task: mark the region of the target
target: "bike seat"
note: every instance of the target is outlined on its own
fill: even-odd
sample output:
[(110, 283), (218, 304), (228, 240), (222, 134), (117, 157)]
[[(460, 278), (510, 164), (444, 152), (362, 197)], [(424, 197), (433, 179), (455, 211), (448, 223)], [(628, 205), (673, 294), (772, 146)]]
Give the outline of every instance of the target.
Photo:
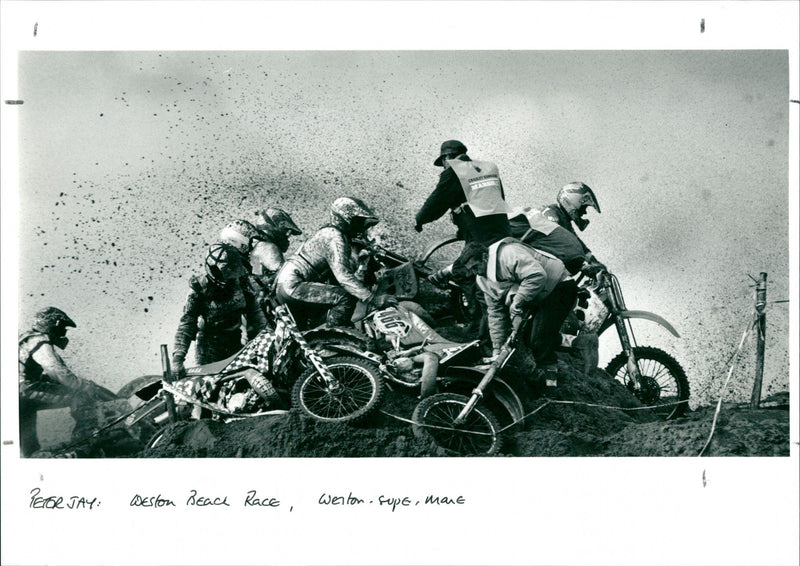
[(230, 364), (233, 359), (238, 356), (239, 352), (231, 356), (222, 360), (189, 368), (186, 368), (186, 375), (188, 376), (207, 375), (216, 374), (222, 371), (226, 366)]

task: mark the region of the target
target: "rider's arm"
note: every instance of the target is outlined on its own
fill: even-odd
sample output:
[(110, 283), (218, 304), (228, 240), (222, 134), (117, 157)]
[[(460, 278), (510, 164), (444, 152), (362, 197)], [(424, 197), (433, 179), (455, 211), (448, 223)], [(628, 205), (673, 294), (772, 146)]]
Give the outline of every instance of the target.
[[(268, 273), (273, 273), (278, 271), (284, 262), (284, 257), (278, 246), (272, 242), (258, 241), (250, 254), (255, 275), (264, 275), (264, 269)], [(255, 273), (257, 269), (261, 272)]]
[(200, 307), (202, 299), (196, 291), (192, 289), (189, 294), (186, 304), (176, 332), (173, 351), (173, 359), (184, 361), (191, 343), (196, 337), (198, 329), (198, 318), (201, 314), (201, 309)]
[(43, 342), (32, 354), (33, 360), (42, 367), (43, 373), (67, 387), (76, 390), (80, 388), (84, 380), (78, 377), (69, 369), (49, 342)]
[(483, 293), (483, 300), (486, 307), (488, 328), (493, 348), (493, 354), (497, 356), (508, 335), (510, 326), (508, 313), (505, 307), (505, 299), (507, 295), (507, 288), (504, 290), (502, 285), (492, 281), (483, 276), (479, 275), (476, 278), (476, 284), (478, 288), (478, 294)]
[(355, 275), (351, 267), (350, 252), (350, 247), (345, 240), (343, 235), (337, 229), (329, 228), (331, 232), (330, 238), (326, 238), (327, 247), (326, 252), (326, 260), (337, 282), (350, 294), (363, 301), (369, 301), (372, 297), (372, 293)]
[(500, 272), (498, 277), (519, 283), (519, 288), (509, 308), (510, 316), (524, 316), (527, 311), (543, 299), (547, 276), (545, 269), (524, 247), (521, 251), (517, 246), (508, 245), (501, 248), (500, 253)]
[(416, 224), (420, 226), (434, 221), (438, 219), (442, 216), (450, 209), (465, 201), (466, 200), (455, 172), (451, 169), (447, 169), (441, 175), (438, 183), (436, 187), (426, 200), (416, 215)]
[(248, 338), (251, 339), (257, 335), (266, 325), (267, 321), (264, 312), (261, 308), (257, 299), (257, 296), (247, 277), (243, 277), (241, 281), (246, 304), (246, 314)]

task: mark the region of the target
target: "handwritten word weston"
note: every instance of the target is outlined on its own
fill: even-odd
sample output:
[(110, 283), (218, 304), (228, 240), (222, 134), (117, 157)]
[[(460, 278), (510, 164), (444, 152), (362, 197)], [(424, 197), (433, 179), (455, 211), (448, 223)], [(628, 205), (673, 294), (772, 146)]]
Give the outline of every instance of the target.
[(421, 504), (429, 506), (440, 506), (463, 505), (467, 502), (463, 495), (454, 496), (444, 495), (428, 495), (423, 499), (415, 499), (409, 496), (389, 496), (381, 494), (375, 499), (371, 499), (366, 500), (350, 492), (347, 496), (322, 493), (318, 499), (318, 504), (328, 506), (352, 506), (373, 505), (389, 508), (393, 513), (399, 508), (406, 508), (419, 506)]
[(128, 506), (135, 507), (157, 508), (168, 507), (176, 507), (175, 503), (171, 499), (162, 498), (161, 494), (154, 496), (142, 496), (136, 493), (131, 500)]

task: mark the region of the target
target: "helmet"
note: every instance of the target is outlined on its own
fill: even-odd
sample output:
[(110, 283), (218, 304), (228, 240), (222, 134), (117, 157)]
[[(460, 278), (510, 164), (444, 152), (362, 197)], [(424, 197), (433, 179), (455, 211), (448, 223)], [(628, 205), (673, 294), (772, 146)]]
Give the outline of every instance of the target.
[(354, 235), (359, 234), (378, 223), (378, 219), (369, 207), (359, 199), (352, 197), (339, 197), (331, 204), (331, 220), (332, 224), (350, 235)]
[(283, 232), (289, 235), (301, 235), (302, 231), (294, 222), (289, 214), (285, 211), (279, 208), (270, 207), (257, 213), (257, 216), (261, 219), (265, 220), (265, 224), (269, 225), (270, 223)]
[(582, 218), (589, 206), (593, 207), (600, 213), (599, 204), (591, 188), (582, 182), (573, 182), (565, 185), (560, 189), (556, 199), (558, 203), (576, 224), (580, 230), (584, 230), (590, 221)]
[(33, 329), (39, 332), (52, 336), (64, 336), (68, 327), (76, 327), (75, 322), (65, 313), (61, 310), (55, 307), (48, 307), (41, 310), (34, 315), (33, 324)]
[(465, 270), (468, 276), (475, 275), (479, 273), (486, 274), (486, 268), (488, 256), (488, 248), (479, 242), (472, 241), (466, 244), (458, 258), (455, 261), (453, 267), (461, 272)]
[(210, 246), (205, 262), (205, 268), (208, 279), (219, 287), (226, 287), (230, 282), (248, 274), (248, 269), (237, 249), (230, 245), (221, 243)]
[(248, 221), (239, 219), (229, 223), (220, 233), (220, 241), (234, 248), (240, 253), (244, 255), (248, 254), (252, 249), (254, 245), (254, 240), (269, 240), (268, 235)]

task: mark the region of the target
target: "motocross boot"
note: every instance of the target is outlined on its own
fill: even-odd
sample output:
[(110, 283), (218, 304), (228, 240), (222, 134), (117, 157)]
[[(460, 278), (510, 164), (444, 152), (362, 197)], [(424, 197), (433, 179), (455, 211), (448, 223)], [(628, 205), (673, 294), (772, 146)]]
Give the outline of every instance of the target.
[(98, 406), (94, 403), (77, 403), (71, 407), (71, 415), (75, 422), (71, 438), (71, 443), (80, 443), (73, 448), (78, 457), (88, 458), (89, 457), (102, 457), (102, 450), (98, 437), (93, 436), (99, 428)]
[(534, 370), (532, 377), (527, 380), (528, 389), (534, 398), (539, 398), (543, 397), (550, 398), (555, 398), (558, 390), (558, 373), (557, 366), (543, 366)]
[(31, 457), (40, 450), (40, 445), (37, 434), (37, 412), (35, 408), (21, 402), (19, 415), (20, 423), (20, 451), (23, 458)]
[(572, 341), (572, 347), (578, 354), (583, 363), (583, 373), (587, 376), (593, 372), (598, 368), (599, 354), (599, 339), (597, 334), (592, 333), (590, 334), (580, 334)]
[(337, 298), (337, 302), (328, 310), (326, 317), (326, 323), (330, 326), (348, 327), (352, 325), (352, 317), (357, 304), (357, 298), (344, 292)]

